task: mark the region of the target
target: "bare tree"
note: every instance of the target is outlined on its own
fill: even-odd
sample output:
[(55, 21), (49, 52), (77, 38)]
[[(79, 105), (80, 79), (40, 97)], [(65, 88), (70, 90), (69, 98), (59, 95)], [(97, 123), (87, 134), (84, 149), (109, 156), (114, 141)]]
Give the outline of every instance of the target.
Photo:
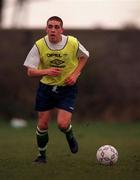
[(2, 21), (2, 17), (3, 5), (4, 1), (2, 0), (0, 0), (0, 26), (1, 28)]
[(12, 19), (12, 23), (14, 27), (18, 27), (24, 24), (22, 23), (27, 20), (27, 13), (28, 15), (27, 9), (27, 5), (26, 7), (27, 3), (28, 0), (16, 0), (15, 2), (13, 15)]

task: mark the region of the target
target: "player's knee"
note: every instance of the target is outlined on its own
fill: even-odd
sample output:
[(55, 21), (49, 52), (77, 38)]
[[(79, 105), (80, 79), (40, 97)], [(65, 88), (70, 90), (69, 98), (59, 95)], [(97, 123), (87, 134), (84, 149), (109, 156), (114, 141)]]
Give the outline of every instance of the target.
[(48, 124), (45, 122), (38, 122), (38, 124), (37, 125), (40, 130), (43, 130), (48, 129)]
[(62, 132), (65, 132), (68, 128), (69, 124), (65, 123), (60, 123), (59, 122), (58, 127)]

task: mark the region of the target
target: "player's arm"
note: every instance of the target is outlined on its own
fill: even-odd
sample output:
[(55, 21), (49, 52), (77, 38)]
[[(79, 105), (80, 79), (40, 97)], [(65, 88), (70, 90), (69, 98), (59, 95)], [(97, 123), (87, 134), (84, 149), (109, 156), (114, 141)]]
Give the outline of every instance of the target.
[(79, 61), (78, 65), (72, 74), (67, 78), (65, 82), (67, 85), (71, 85), (75, 84), (77, 80), (83, 69), (87, 62), (87, 58), (85, 56), (80, 56), (79, 59), (78, 63)]
[(33, 77), (43, 76), (45, 75), (52, 76), (56, 76), (60, 75), (60, 68), (50, 67), (52, 68), (44, 69), (38, 69), (39, 64), (40, 62), (40, 58), (37, 47), (34, 45), (28, 54), (24, 63), (24, 66), (27, 67), (27, 72), (28, 76)]
[(27, 72), (28, 76), (32, 77), (45, 76), (45, 75), (52, 76), (59, 76), (61, 72), (60, 68), (50, 67), (52, 68), (44, 69), (37, 69), (28, 67), (27, 70)]
[(84, 67), (86, 64), (89, 57), (89, 53), (81, 43), (79, 41), (79, 45), (78, 54), (77, 53), (78, 57), (79, 61), (78, 59), (78, 65), (72, 74), (67, 78), (65, 82), (67, 85), (71, 85), (75, 84)]

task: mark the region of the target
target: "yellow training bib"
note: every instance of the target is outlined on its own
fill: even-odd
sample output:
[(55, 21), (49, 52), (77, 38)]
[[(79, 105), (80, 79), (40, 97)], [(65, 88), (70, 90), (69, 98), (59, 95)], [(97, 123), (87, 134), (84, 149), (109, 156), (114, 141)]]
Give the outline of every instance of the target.
[(56, 77), (46, 75), (41, 78), (41, 82), (45, 84), (52, 85), (65, 86), (65, 79), (74, 71), (78, 64), (77, 52), (78, 48), (78, 41), (75, 37), (71, 36), (67, 36), (67, 41), (63, 49), (57, 50), (53, 50), (49, 48), (45, 40), (45, 38), (42, 38), (36, 42), (36, 45), (39, 51), (40, 57), (40, 63), (38, 67), (38, 69), (46, 69), (52, 67), (57, 67), (62, 69), (61, 74), (58, 76), (54, 76)]

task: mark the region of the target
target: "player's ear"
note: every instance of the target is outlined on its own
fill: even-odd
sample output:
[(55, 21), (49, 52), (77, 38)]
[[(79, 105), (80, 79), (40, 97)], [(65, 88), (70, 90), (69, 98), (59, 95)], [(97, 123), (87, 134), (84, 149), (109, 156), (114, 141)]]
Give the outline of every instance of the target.
[(64, 31), (64, 28), (61, 28), (61, 33), (65, 32)]

